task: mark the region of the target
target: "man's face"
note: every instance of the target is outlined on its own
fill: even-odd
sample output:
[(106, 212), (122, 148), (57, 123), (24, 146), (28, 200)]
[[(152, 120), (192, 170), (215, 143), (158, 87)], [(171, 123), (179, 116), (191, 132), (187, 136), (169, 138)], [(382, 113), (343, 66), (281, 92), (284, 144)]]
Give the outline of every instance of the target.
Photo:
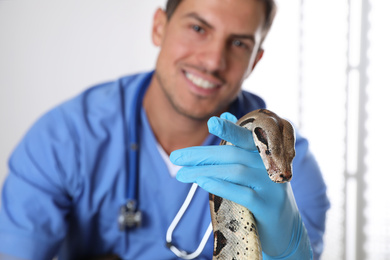
[(239, 92), (243, 81), (253, 68), (254, 64), (260, 59), (261, 55), (258, 51), (260, 42), (260, 29), (264, 21), (264, 7), (260, 0), (184, 0), (179, 5), (170, 19), (166, 21), (165, 13), (161, 12), (155, 16), (153, 36), (154, 43), (161, 47), (156, 67), (156, 74), (157, 82), (163, 90), (167, 99), (178, 113), (194, 119), (204, 120), (227, 109), (228, 105), (233, 101)]

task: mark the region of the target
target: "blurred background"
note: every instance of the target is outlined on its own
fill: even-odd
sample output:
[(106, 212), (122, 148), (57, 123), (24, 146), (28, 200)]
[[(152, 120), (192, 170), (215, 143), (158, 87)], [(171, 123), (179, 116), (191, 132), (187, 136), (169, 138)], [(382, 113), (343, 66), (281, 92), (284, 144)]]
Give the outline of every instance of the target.
[[(332, 206), (327, 216), (327, 226), (323, 259), (328, 260), (390, 259), (390, 194), (387, 182), (390, 172), (387, 162), (390, 152), (389, 125), (390, 99), (390, 37), (386, 36), (390, 22), (390, 0), (278, 0), (278, 13), (273, 27), (265, 43), (265, 56), (243, 87), (265, 98), (270, 109), (291, 120), (310, 141), (311, 148), (318, 160), (326, 181)], [(47, 110), (77, 94), (87, 87), (133, 73), (153, 69), (158, 49), (151, 44), (151, 26), (153, 14), (156, 9), (164, 6), (165, 0), (138, 1), (134, 0), (0, 0), (0, 186), (7, 173), (7, 160), (12, 150), (34, 121)]]

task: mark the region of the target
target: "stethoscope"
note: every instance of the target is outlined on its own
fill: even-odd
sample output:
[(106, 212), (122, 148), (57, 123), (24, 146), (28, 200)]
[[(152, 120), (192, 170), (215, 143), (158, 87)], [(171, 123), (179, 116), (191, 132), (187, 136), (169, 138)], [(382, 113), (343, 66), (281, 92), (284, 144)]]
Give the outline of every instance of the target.
[[(139, 134), (138, 132), (142, 106), (143, 97), (150, 82), (141, 82), (140, 86), (135, 91), (131, 105), (132, 116), (130, 116), (129, 131), (129, 143), (128, 162), (127, 167), (129, 173), (127, 193), (127, 198), (126, 204), (120, 207), (118, 220), (119, 228), (122, 231), (138, 228), (142, 226), (142, 213), (138, 208), (137, 201), (138, 185), (139, 147)], [(172, 235), (177, 225), (180, 221), (192, 200), (198, 186), (197, 184), (193, 184), (184, 202), (168, 229), (166, 235), (166, 246), (178, 257), (185, 259), (193, 259), (200, 255), (203, 250), (212, 231), (212, 225), (210, 223), (197, 249), (193, 253), (189, 253), (176, 247), (172, 241)]]

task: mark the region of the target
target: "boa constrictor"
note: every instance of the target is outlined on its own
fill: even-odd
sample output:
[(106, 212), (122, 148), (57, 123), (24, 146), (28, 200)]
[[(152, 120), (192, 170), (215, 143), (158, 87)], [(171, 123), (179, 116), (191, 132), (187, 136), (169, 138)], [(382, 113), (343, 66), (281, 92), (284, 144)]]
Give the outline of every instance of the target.
[[(255, 220), (251, 212), (244, 207), (240, 205), (212, 194), (210, 194), (210, 209), (212, 222), (214, 233), (214, 245), (213, 260), (228, 259), (239, 259), (262, 260), (262, 255), (261, 243), (259, 239)], [(255, 144), (266, 168), (269, 176), (272, 181), (279, 183), (290, 181), (292, 176), (292, 161), (295, 155), (295, 134), (292, 125), (287, 121), (281, 118), (271, 111), (264, 109), (258, 109), (247, 114), (238, 120), (237, 124), (252, 131)], [(223, 140), (220, 145), (233, 145)]]

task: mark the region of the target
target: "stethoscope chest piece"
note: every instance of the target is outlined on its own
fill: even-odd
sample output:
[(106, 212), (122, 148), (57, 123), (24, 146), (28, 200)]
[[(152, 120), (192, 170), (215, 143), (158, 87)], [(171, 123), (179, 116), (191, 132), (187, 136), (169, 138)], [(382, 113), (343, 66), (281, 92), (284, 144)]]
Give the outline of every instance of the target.
[(119, 215), (118, 220), (119, 228), (122, 232), (126, 229), (137, 228), (141, 226), (142, 222), (142, 212), (136, 209), (136, 201), (134, 200), (128, 200), (126, 204), (122, 206), (121, 206)]

